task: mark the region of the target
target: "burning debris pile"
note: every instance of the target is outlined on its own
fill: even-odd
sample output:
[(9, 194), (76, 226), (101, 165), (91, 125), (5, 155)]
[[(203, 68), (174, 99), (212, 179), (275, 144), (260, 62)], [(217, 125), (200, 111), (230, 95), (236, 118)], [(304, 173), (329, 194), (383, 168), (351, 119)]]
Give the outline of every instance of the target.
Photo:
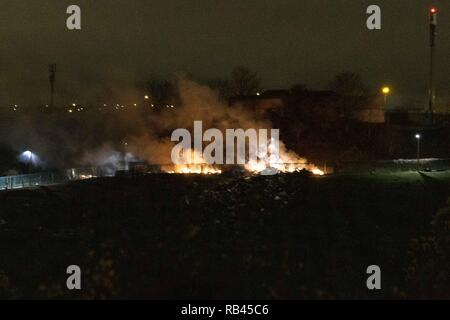
[[(276, 130), (275, 138), (265, 139), (260, 134), (258, 138), (253, 141), (257, 147), (252, 149), (251, 144), (251, 137), (247, 144), (243, 143), (237, 145), (237, 154), (235, 158), (235, 151), (234, 138), (231, 142), (227, 139), (226, 151), (228, 156), (230, 149), (232, 156), (231, 160), (227, 158), (227, 164), (237, 163), (241, 165), (242, 170), (252, 174), (271, 175), (279, 173), (287, 173), (300, 172), (305, 170), (311, 172), (316, 175), (324, 175), (324, 172), (312, 164), (309, 164), (306, 159), (300, 157), (293, 152), (288, 151), (283, 143), (278, 140), (278, 130)], [(217, 156), (217, 150), (215, 150), (216, 157), (210, 156), (189, 148), (186, 157), (182, 159), (182, 163), (164, 168), (163, 171), (168, 173), (189, 174), (220, 174), (224, 171), (219, 167), (223, 162), (223, 155)], [(245, 136), (240, 140), (245, 142)], [(248, 148), (248, 154), (245, 153)], [(267, 133), (267, 130), (262, 131)], [(217, 165), (218, 158), (220, 159)]]
[[(177, 88), (179, 105), (176, 112), (163, 112), (150, 120), (152, 131), (129, 138), (127, 149), (138, 158), (160, 166), (160, 172), (175, 174), (203, 174), (207, 175), (224, 173), (229, 165), (240, 166), (245, 173), (271, 175), (279, 172), (286, 173), (299, 172), (303, 170), (309, 171), (316, 175), (324, 175), (323, 171), (295, 153), (288, 150), (278, 138), (278, 131), (274, 137), (272, 125), (262, 113), (257, 113), (242, 105), (231, 105), (219, 99), (218, 94), (206, 86), (201, 85), (183, 77), (177, 79)], [(174, 161), (174, 152), (178, 158), (182, 161)], [(170, 140), (167, 132), (173, 132)], [(205, 142), (210, 144), (203, 149)], [(262, 140), (262, 131), (265, 135)], [(208, 129), (203, 133), (203, 128)]]
[(202, 163), (198, 163), (196, 164), (176, 165), (172, 165), (162, 166), (162, 171), (166, 173), (173, 174), (202, 174), (206, 175), (215, 174), (221, 174), (223, 171), (215, 166)]
[[(306, 159), (298, 158), (289, 158), (281, 157), (283, 158), (272, 161), (259, 160), (257, 161), (251, 161), (240, 167), (243, 171), (251, 174), (270, 175), (281, 173), (290, 173), (308, 171), (315, 175), (323, 176), (326, 173), (314, 165), (308, 163)], [(164, 173), (175, 174), (202, 174), (206, 175), (217, 174), (221, 174), (227, 170), (221, 169), (223, 165), (208, 164), (205, 162), (195, 162), (195, 163), (172, 165), (160, 165), (160, 171)]]
[(188, 149), (188, 162), (180, 164), (171, 164), (155, 165), (140, 167), (139, 163), (131, 165), (131, 170), (136, 173), (157, 173), (180, 174), (190, 174), (213, 175), (221, 174), (230, 171), (256, 175), (272, 175), (280, 173), (309, 172), (315, 175), (323, 176), (326, 173), (314, 165), (308, 163), (306, 159), (300, 158), (294, 153), (285, 151), (284, 145), (282, 145), (280, 156), (259, 157), (255, 160), (248, 161), (242, 165), (210, 164), (200, 155), (194, 150)]
[[(250, 161), (245, 166), (246, 170), (252, 173), (266, 175), (270, 175), (278, 173), (291, 173), (296, 172), (309, 171), (316, 175), (324, 175), (325, 173), (314, 165), (308, 163), (307, 159), (301, 158), (293, 152), (287, 151), (283, 143), (281, 142), (275, 147), (272, 141), (268, 146), (270, 156), (260, 157), (255, 161)], [(276, 152), (272, 152), (274, 148), (277, 148)], [(276, 153), (276, 157), (272, 155)]]
[[(325, 172), (321, 170), (314, 165), (300, 162), (298, 163), (276, 163), (268, 165), (267, 163), (259, 162), (254, 163), (250, 163), (244, 166), (246, 172), (253, 174), (270, 175), (281, 173), (290, 173), (308, 171), (315, 175), (323, 176)], [(222, 174), (224, 171), (218, 165), (199, 164), (173, 165), (165, 165), (161, 166), (161, 171), (165, 173), (174, 174), (202, 174), (206, 175), (217, 174)]]
[(218, 165), (213, 165), (207, 164), (207, 162), (202, 155), (198, 153), (194, 150), (188, 149), (188, 160), (185, 164), (181, 164), (165, 165), (161, 166), (161, 171), (165, 173), (174, 174), (202, 174), (206, 175), (213, 174), (221, 174), (222, 170), (218, 168)]

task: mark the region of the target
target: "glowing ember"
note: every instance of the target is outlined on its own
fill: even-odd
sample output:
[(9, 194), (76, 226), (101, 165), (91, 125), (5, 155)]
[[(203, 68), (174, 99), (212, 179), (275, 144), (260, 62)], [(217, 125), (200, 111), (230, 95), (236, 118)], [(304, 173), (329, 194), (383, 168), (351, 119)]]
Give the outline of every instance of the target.
[(316, 168), (312, 170), (312, 173), (316, 175), (320, 175), (321, 176), (325, 174), (323, 171), (317, 168)]
[[(325, 173), (314, 165), (312, 164), (308, 164), (306, 159), (298, 157), (295, 153), (286, 151), (284, 145), (281, 144), (280, 155), (275, 157), (271, 156), (254, 161), (250, 161), (248, 164), (244, 165), (245, 170), (251, 173), (258, 174), (264, 174), (264, 171), (271, 169), (277, 171), (275, 172), (288, 173), (299, 172), (303, 170), (309, 171), (315, 175), (324, 175)], [(191, 161), (189, 164), (170, 165), (162, 166), (161, 170), (166, 173), (173, 174), (199, 174), (208, 175), (221, 174), (222, 170), (217, 167), (219, 166), (206, 164), (202, 156), (194, 157), (196, 151), (190, 150), (187, 158)], [(269, 144), (269, 149), (272, 147)]]
[(221, 174), (223, 171), (212, 165), (206, 164), (202, 156), (198, 154), (195, 150), (189, 150), (187, 157), (188, 159), (188, 164), (181, 164), (169, 166), (164, 166), (161, 168), (163, 172), (171, 174), (205, 174), (203, 175)]
[(79, 175), (79, 179), (82, 180), (84, 180), (96, 178), (96, 176), (92, 175)]
[[(293, 152), (287, 151), (283, 143), (281, 141), (277, 147), (273, 139), (271, 139), (266, 149), (270, 151), (268, 157), (264, 147), (265, 146), (260, 146), (262, 151), (258, 161), (250, 161), (245, 167), (246, 170), (254, 173), (263, 173), (265, 170), (274, 169), (279, 172), (288, 173), (299, 172), (303, 170), (307, 170), (311, 172), (315, 175), (324, 175), (325, 173), (314, 165), (308, 163), (306, 159), (300, 157)], [(278, 148), (278, 152), (272, 152), (277, 148)]]
[(178, 165), (174, 166), (173, 170), (168, 170), (166, 171), (163, 169), (166, 173), (175, 174), (201, 174), (208, 175), (217, 174), (221, 174), (222, 172), (221, 170), (209, 165), (205, 164), (194, 164), (192, 165)]
[(311, 172), (315, 175), (321, 175), (319, 176), (326, 174), (321, 170), (316, 167), (316, 166), (302, 162), (294, 163), (270, 163), (261, 161), (254, 163), (250, 163), (245, 166), (245, 169), (248, 171), (256, 174), (263, 173), (265, 170), (274, 169), (279, 172), (286, 173), (301, 172), (299, 171), (306, 170)]

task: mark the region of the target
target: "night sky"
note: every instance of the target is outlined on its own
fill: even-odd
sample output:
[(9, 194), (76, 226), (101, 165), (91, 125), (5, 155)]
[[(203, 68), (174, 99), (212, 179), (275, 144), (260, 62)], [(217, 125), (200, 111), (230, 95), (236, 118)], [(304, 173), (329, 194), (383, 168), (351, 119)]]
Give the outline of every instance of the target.
[[(335, 73), (348, 70), (359, 72), (373, 91), (384, 83), (391, 85), (397, 93), (406, 95), (427, 93), (428, 53), (428, 20), (427, 9), (434, 4), (440, 9), (438, 21), (437, 84), (438, 94), (450, 92), (450, 59), (450, 0), (422, 0), (269, 0), (73, 0), (69, 1), (57, 0), (2, 0), (0, 4), (0, 107), (16, 103), (23, 105), (48, 103), (48, 63), (54, 62), (58, 64), (57, 85), (59, 104), (74, 101), (85, 103), (101, 102), (106, 97), (123, 100), (139, 94), (131, 89), (153, 73), (165, 77), (180, 71), (187, 71), (202, 79), (227, 76), (235, 65), (245, 65), (259, 73), (265, 88), (284, 88), (296, 83), (305, 83), (312, 88), (325, 88)], [(369, 31), (366, 27), (366, 9), (371, 3), (382, 7), (382, 31)], [(69, 31), (66, 27), (66, 8), (73, 3), (82, 8), (82, 31)]]

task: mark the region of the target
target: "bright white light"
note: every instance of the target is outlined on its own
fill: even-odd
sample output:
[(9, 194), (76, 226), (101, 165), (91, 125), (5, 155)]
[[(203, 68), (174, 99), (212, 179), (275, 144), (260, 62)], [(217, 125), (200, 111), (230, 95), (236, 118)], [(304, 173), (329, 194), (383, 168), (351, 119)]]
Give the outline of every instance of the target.
[(416, 134), (415, 137), (416, 139), (420, 139), (421, 137), (421, 135), (420, 134)]
[(29, 165), (38, 166), (41, 162), (38, 156), (31, 151), (29, 150), (27, 150), (25, 151), (19, 155), (19, 161)]

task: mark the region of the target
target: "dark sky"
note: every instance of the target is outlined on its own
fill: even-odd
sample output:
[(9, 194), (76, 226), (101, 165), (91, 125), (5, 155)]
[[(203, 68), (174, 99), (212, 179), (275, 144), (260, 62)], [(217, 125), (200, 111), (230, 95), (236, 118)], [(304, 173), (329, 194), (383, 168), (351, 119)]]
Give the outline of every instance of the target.
[[(151, 74), (168, 75), (181, 71), (188, 71), (201, 78), (226, 76), (235, 65), (249, 66), (260, 74), (265, 88), (283, 88), (299, 82), (314, 88), (324, 88), (336, 72), (351, 70), (360, 73), (373, 90), (382, 84), (389, 83), (400, 94), (427, 94), (428, 22), (427, 10), (432, 4), (439, 7), (438, 74), (438, 91), (448, 93), (450, 89), (450, 0), (442, 0), (307, 0), (59, 0), (1, 0), (0, 7), (0, 105), (46, 103), (48, 95), (48, 63), (58, 63), (57, 85), (60, 102), (100, 102), (105, 94), (114, 99), (127, 99), (137, 94), (131, 88)], [(82, 8), (82, 31), (70, 31), (66, 29), (66, 7), (75, 3)], [(371, 3), (382, 7), (382, 31), (369, 31), (366, 27), (366, 9)]]

